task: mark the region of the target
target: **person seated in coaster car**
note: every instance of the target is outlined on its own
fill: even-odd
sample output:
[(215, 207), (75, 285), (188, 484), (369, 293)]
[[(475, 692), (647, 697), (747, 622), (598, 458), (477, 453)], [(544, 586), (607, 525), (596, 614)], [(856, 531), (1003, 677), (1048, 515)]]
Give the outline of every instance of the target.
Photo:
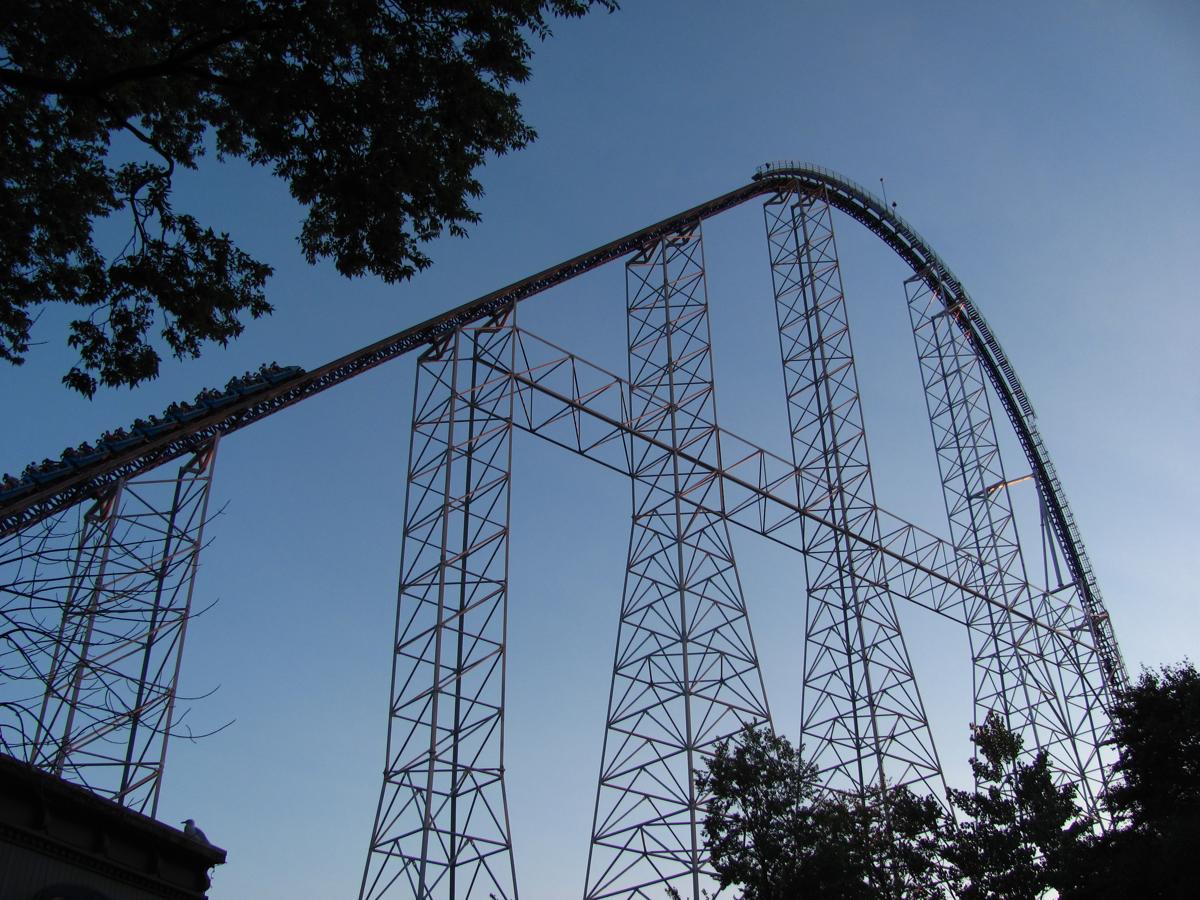
[(34, 483), (30, 477), (26, 476), (18, 479), (6, 473), (0, 481), (0, 499), (6, 500), (32, 489)]
[(37, 484), (44, 484), (61, 476), (70, 471), (70, 466), (60, 460), (52, 460), (47, 458), (35, 467), (30, 467), (29, 475)]
[(181, 423), (193, 420), (204, 414), (205, 410), (202, 408), (198, 408), (186, 402), (172, 402), (164, 412), (164, 415)]
[(201, 391), (196, 397), (196, 403), (210, 410), (219, 408), (233, 401), (236, 397), (236, 393), (228, 390), (224, 392), (212, 388)]
[(273, 363), (271, 368), (263, 374), (271, 384), (279, 384), (290, 379), (296, 375), (301, 374), (304, 370), (298, 366), (279, 367)]
[(113, 430), (107, 431), (101, 436), (100, 443), (107, 447), (110, 451), (117, 452), (132, 446), (143, 439), (143, 435), (135, 433), (131, 434), (122, 427)]
[(80, 468), (103, 458), (110, 451), (104, 446), (93, 447), (89, 442), (85, 441), (76, 448), (65, 451), (62, 458), (76, 468)]
[(153, 415), (148, 419), (137, 418), (133, 424), (134, 429), (146, 437), (151, 438), (166, 432), (172, 428), (176, 427), (177, 422), (173, 420), (162, 420), (157, 416)]

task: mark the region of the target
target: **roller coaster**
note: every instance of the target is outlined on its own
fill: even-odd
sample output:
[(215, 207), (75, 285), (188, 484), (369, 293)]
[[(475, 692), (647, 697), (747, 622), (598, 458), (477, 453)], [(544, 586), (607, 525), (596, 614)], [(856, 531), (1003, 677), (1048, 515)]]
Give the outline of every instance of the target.
[[(747, 184), (309, 371), (272, 364), (37, 464), (0, 482), (1, 751), (152, 816), (156, 812), (218, 445), (225, 436), (382, 364), (413, 354), (417, 368), (385, 774), (359, 897), (514, 898), (518, 895), (502, 760), (512, 431), (531, 433), (629, 477), (633, 485), (633, 523), (584, 897), (661, 898), (669, 886), (697, 900), (710, 878), (701, 838), (704, 802), (694, 775), (717, 743), (771, 720), (729, 535), (731, 523), (801, 553), (806, 575), (802, 740), (829, 790), (856, 792), (905, 785), (944, 798), (941, 766), (895, 610), (897, 600), (912, 602), (966, 627), (972, 654), (976, 722), (994, 710), (1094, 808), (1112, 767), (1107, 710), (1128, 679), (1103, 598), (1029, 399), (993, 332), (958, 278), (910, 224), (864, 188), (827, 169), (793, 162), (763, 164)], [(904, 287), (951, 534), (940, 538), (880, 508), (875, 499), (834, 231), (836, 210), (877, 236), (912, 271)], [(754, 199), (762, 199), (792, 443), (790, 459), (776, 455), (717, 425), (702, 236), (703, 222)], [(625, 261), (629, 371), (613, 374), (517, 326), (518, 303), (588, 272)], [(1022, 541), (1009, 488), (1026, 479), (1035, 487), (1042, 535)], [(1015, 436), (1022, 459), (1003, 461), (997, 421)], [(1034, 552), (1040, 554), (1042, 582), (1030, 577)]]

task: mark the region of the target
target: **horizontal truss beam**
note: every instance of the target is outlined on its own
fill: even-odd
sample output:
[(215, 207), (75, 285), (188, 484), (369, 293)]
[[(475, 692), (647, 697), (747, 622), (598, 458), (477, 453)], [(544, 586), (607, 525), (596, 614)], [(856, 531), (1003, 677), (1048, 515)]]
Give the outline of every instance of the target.
[[(480, 389), (493, 389), (495, 380), (511, 379), (516, 394), (513, 426), (571, 450), (625, 476), (637, 477), (635, 442), (644, 442), (659, 450), (678, 454), (687, 464), (708, 473), (709, 478), (681, 498), (705, 513), (723, 514), (733, 523), (802, 553), (801, 518), (821, 527), (840, 531), (856, 546), (877, 551), (883, 559), (881, 584), (909, 601), (967, 627), (973, 626), (963, 602), (969, 598), (1001, 608), (1019, 624), (1012, 639), (1025, 643), (1033, 630), (1040, 630), (1052, 640), (1090, 653), (1095, 650), (1084, 638), (1083, 614), (1079, 609), (1055, 601), (1055, 593), (1031, 584), (1028, 590), (1048, 596), (1047, 620), (1036, 620), (973, 587), (964, 572), (976, 572), (989, 565), (953, 547), (950, 543), (878, 507), (881, 537), (876, 540), (833, 523), (797, 500), (797, 479), (805, 477), (792, 463), (712, 423), (724, 461), (719, 467), (692, 454), (688, 448), (674, 448), (643, 430), (641, 416), (633, 418), (630, 382), (518, 327), (517, 364), (511, 370), (505, 360), (486, 358), (480, 364), (492, 367), (493, 377), (481, 381)], [(706, 503), (708, 481), (719, 480), (723, 509)]]

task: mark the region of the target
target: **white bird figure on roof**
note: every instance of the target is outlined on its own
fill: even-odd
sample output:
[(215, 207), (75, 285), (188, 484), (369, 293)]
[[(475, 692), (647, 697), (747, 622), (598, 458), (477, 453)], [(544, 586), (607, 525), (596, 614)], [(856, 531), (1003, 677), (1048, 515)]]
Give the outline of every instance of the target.
[(211, 844), (204, 832), (196, 825), (194, 820), (190, 818), (184, 821), (184, 834), (194, 839), (206, 844)]

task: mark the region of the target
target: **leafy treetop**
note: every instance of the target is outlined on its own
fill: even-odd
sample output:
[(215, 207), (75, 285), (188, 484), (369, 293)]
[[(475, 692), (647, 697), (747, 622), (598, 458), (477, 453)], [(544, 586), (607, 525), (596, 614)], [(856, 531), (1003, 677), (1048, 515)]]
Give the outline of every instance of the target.
[(939, 872), (923, 846), (923, 838), (937, 825), (937, 802), (901, 790), (890, 794), (886, 804), (878, 792), (856, 800), (822, 790), (815, 767), (784, 738), (762, 728), (745, 731), (737, 740), (720, 743), (696, 784), (707, 797), (704, 833), (711, 864), (722, 888), (741, 884), (743, 900), (792, 900), (809, 897), (872, 898), (903, 895), (914, 899), (940, 897)]
[[(244, 319), (272, 311), (263, 288), (273, 268), (238, 248), (228, 235), (171, 206), (172, 177), (178, 168), (194, 169), (210, 149), (220, 158), (241, 157), (283, 179), (307, 211), (298, 240), (309, 263), (329, 257), (348, 278), (370, 273), (395, 283), (430, 264), (420, 245), (446, 232), (457, 236), (479, 218), (470, 203), (482, 193), (474, 172), (487, 156), (525, 147), (536, 136), (522, 118), (513, 87), (529, 78), (530, 36), (547, 37), (549, 16), (581, 16), (595, 5), (615, 9), (615, 0), (206, 0), (200, 3), (175, 0), (23, 0), (0, 20), (0, 360), (23, 363), (39, 307), (60, 301), (87, 311), (70, 325), (68, 342), (80, 358), (62, 380), (89, 397), (99, 384), (133, 386), (157, 375), (160, 360), (151, 332), (156, 326), (175, 357), (197, 356), (207, 340), (225, 344), (243, 331)], [(126, 219), (129, 238), (120, 252), (105, 255), (92, 237), (100, 219)], [(145, 153), (115, 165), (109, 153), (114, 136), (124, 133)]]
[(1055, 785), (1045, 751), (1036, 752), (1031, 760), (1022, 758), (1022, 738), (1008, 730), (999, 716), (992, 712), (982, 726), (973, 729), (972, 739), (979, 753), (970, 762), (977, 785), (976, 791), (949, 790), (951, 803), (963, 814), (963, 820), (943, 820), (938, 851), (946, 863), (958, 897), (967, 900), (1004, 897), (1010, 900), (1038, 900), (1049, 888), (1060, 889), (1064, 883), (1064, 868), (1077, 851), (1090, 824), (1076, 808), (1076, 788), (1073, 784)]
[(1156, 671), (1147, 671), (1118, 698), (1113, 717), (1114, 739), (1119, 752), (1114, 783), (1103, 799), (1116, 826), (1091, 837), (1072, 869), (1073, 883), (1061, 893), (1066, 900), (1122, 900), (1126, 898), (1193, 898), (1196, 894), (1196, 852), (1200, 845), (1200, 671), (1188, 661)]
[(830, 896), (978, 900), (1039, 900), (1055, 891), (1065, 900), (1125, 900), (1129, 898), (1191, 898), (1196, 895), (1195, 852), (1200, 845), (1200, 670), (1186, 662), (1143, 673), (1137, 683), (1119, 696), (1112, 711), (1114, 741), (1119, 753), (1113, 785), (1104, 796), (1107, 826), (1102, 828), (1077, 809), (1074, 785), (1055, 783), (1045, 751), (1024, 754), (1021, 740), (994, 714), (973, 731), (975, 791), (950, 790), (949, 798), (956, 815), (929, 798), (891, 787), (853, 796), (819, 790), (814, 770), (787, 741), (764, 730), (748, 731), (720, 745), (697, 782), (707, 794), (706, 847), (722, 887), (741, 884), (743, 900)]

